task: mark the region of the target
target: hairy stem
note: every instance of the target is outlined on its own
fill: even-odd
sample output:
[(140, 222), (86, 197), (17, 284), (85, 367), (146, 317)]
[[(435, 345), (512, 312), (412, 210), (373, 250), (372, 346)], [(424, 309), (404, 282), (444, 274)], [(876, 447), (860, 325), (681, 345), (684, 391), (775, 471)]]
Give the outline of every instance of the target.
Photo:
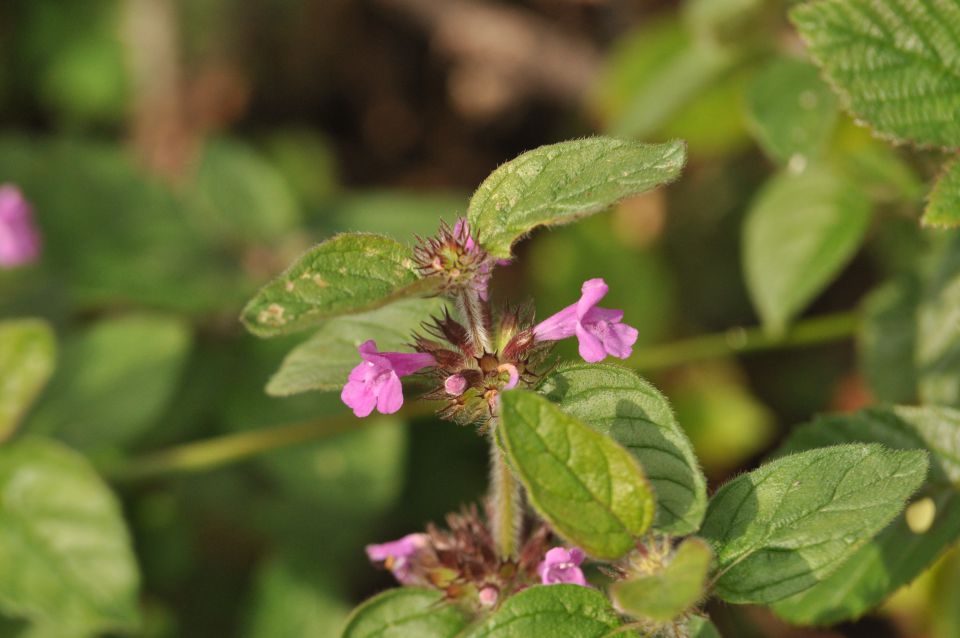
[(485, 303), (476, 292), (467, 288), (463, 288), (457, 293), (456, 302), (459, 310), (465, 322), (479, 354), (493, 351), (487, 324), (488, 316)]
[[(106, 475), (113, 480), (128, 480), (147, 479), (165, 475), (205, 471), (244, 460), (265, 452), (331, 435), (357, 427), (357, 419), (346, 415), (299, 424), (267, 428), (255, 431), (226, 435), (180, 445), (127, 460), (103, 468)], [(846, 339), (853, 335), (857, 326), (857, 315), (853, 313), (838, 313), (801, 321), (781, 337), (771, 337), (758, 328), (732, 330), (639, 350), (627, 363), (638, 370), (645, 371), (674, 367), (712, 358), (821, 344)], [(425, 401), (405, 406), (398, 416), (409, 417), (429, 414), (434, 407)], [(516, 481), (511, 475), (507, 480)]]
[(493, 430), (491, 430), (490, 440), (491, 450), (491, 472), (490, 497), (492, 516), (491, 524), (496, 548), (501, 558), (505, 559), (516, 558), (519, 552), (519, 537), (522, 520), (522, 507), (520, 486), (495, 440)]

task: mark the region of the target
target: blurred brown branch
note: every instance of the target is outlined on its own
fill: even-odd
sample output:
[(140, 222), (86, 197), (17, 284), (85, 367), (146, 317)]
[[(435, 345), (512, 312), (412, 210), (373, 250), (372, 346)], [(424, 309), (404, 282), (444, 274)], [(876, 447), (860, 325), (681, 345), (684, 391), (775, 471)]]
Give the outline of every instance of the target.
[(530, 98), (544, 97), (565, 102), (579, 102), (590, 88), (599, 69), (600, 55), (594, 45), (581, 36), (561, 31), (556, 24), (525, 10), (474, 0), (377, 0), (381, 6), (404, 13), (428, 32), (437, 51), (453, 62), (448, 84), (450, 96), (456, 106), (464, 115), (478, 119), (488, 119)]

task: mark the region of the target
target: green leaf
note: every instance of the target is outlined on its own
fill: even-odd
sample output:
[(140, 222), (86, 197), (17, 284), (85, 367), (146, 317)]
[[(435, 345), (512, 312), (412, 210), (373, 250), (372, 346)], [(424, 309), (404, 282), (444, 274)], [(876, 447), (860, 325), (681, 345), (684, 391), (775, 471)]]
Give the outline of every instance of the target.
[(709, 619), (699, 616), (692, 616), (687, 625), (690, 638), (722, 638), (716, 627)]
[(871, 292), (863, 303), (863, 315), (858, 335), (858, 353), (860, 367), (873, 393), (881, 402), (911, 402), (917, 397), (917, 372), (914, 360), (916, 339), (917, 309), (919, 301), (919, 283), (916, 276), (906, 276), (886, 283)]
[(766, 327), (772, 332), (781, 332), (787, 325), (839, 272), (854, 255), (867, 229), (870, 219), (870, 203), (856, 187), (826, 169), (810, 168), (800, 174), (782, 173), (771, 180), (763, 189), (752, 206), (745, 221), (744, 232), (743, 264), (750, 295)]
[(55, 342), (53, 333), (47, 323), (41, 320), (27, 319), (0, 322), (0, 441), (9, 437), (52, 373), (55, 363)]
[(960, 6), (952, 2), (916, 2), (909, 0), (819, 0), (796, 7), (790, 14), (812, 54), (853, 114), (887, 137), (897, 141), (908, 140), (924, 145), (960, 147), (960, 121), (954, 116), (960, 109), (960, 67), (956, 53), (960, 45)]
[(244, 309), (242, 319), (247, 328), (257, 336), (273, 336), (305, 329), (317, 325), (320, 321), (340, 315), (350, 315), (372, 310), (404, 297), (431, 294), (433, 281), (420, 279), (409, 249), (393, 239), (374, 234), (346, 233), (334, 237), (312, 248), (276, 279), (263, 287)]
[(349, 611), (348, 606), (337, 593), (338, 587), (333, 577), (307, 564), (299, 563), (287, 557), (273, 557), (264, 563), (257, 571), (249, 621), (244, 635), (248, 638), (301, 638), (309, 636), (336, 636), (343, 625)]
[(778, 454), (845, 442), (876, 442), (895, 449), (925, 449), (931, 452), (930, 478), (921, 493), (926, 495), (922, 500), (934, 506), (934, 518), (927, 529), (912, 527), (905, 516), (901, 516), (847, 560), (838, 570), (821, 582), (798, 594), (775, 603), (774, 612), (795, 624), (831, 624), (857, 618), (877, 605), (892, 593), (918, 576), (960, 536), (960, 496), (953, 485), (960, 479), (960, 412), (943, 408), (890, 407), (869, 409), (850, 415), (842, 414), (819, 418), (812, 423), (794, 429)]
[(513, 390), (502, 394), (498, 432), (513, 467), (526, 488), (531, 503), (559, 535), (598, 558), (615, 559), (632, 549), (636, 538), (648, 529), (653, 519), (655, 504), (653, 493), (640, 465), (629, 452), (611, 439), (570, 416), (546, 399), (529, 391)]
[(873, 445), (843, 445), (806, 451), (776, 460), (725, 484), (712, 498), (700, 535), (713, 542), (717, 560), (716, 594), (728, 602), (767, 604), (807, 589), (828, 576), (890, 522), (902, 509), (906, 500), (922, 483), (927, 473), (926, 453), (921, 451), (892, 451)]
[(27, 425), (31, 432), (55, 435), (76, 447), (89, 448), (129, 444), (157, 423), (175, 392), (189, 352), (191, 341), (189, 327), (178, 319), (153, 315), (131, 315), (102, 320), (83, 332), (65, 340), (62, 350), (61, 363), (42, 402)]
[(83, 458), (51, 441), (25, 438), (0, 448), (0, 560), (4, 574), (0, 581), (0, 609), (13, 615), (51, 623), (73, 630), (131, 630), (138, 622), (138, 573), (118, 501)]
[(465, 631), (460, 638), (522, 638), (554, 636), (568, 636), (580, 638), (601, 638), (620, 625), (620, 621), (606, 597), (596, 590), (578, 585), (558, 584), (531, 587), (506, 600), (498, 610), (479, 623)]
[(646, 138), (674, 124), (677, 117), (713, 90), (723, 85), (721, 81), (737, 64), (742, 56), (734, 49), (694, 39), (679, 21), (667, 20), (653, 23), (620, 38), (604, 65), (594, 105), (608, 130), (619, 136)]
[(820, 156), (836, 124), (838, 112), (835, 96), (821, 79), (817, 68), (801, 60), (780, 57), (773, 59), (756, 74), (746, 93), (747, 121), (760, 146), (770, 157), (783, 164), (793, 161), (807, 161)]
[(281, 174), (255, 151), (239, 140), (218, 139), (207, 143), (203, 149), (190, 192), (196, 218), (203, 226), (205, 231), (215, 237), (250, 242), (276, 239), (297, 226), (300, 221), (300, 212), (291, 190)]
[(467, 216), (481, 245), (496, 258), (510, 258), (512, 244), (538, 226), (563, 224), (603, 210), (624, 198), (642, 193), (674, 180), (679, 176), (686, 159), (685, 144), (679, 141), (660, 144), (646, 144), (606, 137), (594, 137), (544, 146), (525, 153), (499, 167), (479, 187), (469, 203)]
[(940, 247), (939, 253), (934, 256), (930, 276), (921, 294), (917, 323), (915, 361), (919, 376), (918, 386), (921, 402), (960, 407), (960, 330), (960, 238), (954, 237)]
[(955, 228), (960, 225), (960, 160), (954, 159), (947, 164), (938, 178), (932, 191), (921, 219), (923, 225), (941, 228)]
[(444, 602), (444, 594), (436, 590), (408, 587), (390, 589), (370, 599), (353, 611), (341, 638), (406, 638), (412, 636), (427, 638), (454, 638), (466, 624), (465, 614), (454, 606)]
[(395, 351), (404, 348), (411, 340), (411, 334), (428, 317), (441, 311), (443, 303), (436, 299), (414, 299), (399, 301), (368, 313), (327, 320), (311, 338), (295, 348), (286, 356), (280, 368), (271, 378), (266, 389), (268, 394), (275, 396), (287, 396), (313, 390), (339, 390), (344, 384), (349, 373), (360, 361), (356, 346), (372, 338), (381, 351)]
[(613, 365), (579, 363), (563, 367), (544, 381), (540, 391), (564, 412), (617, 441), (633, 454), (641, 464), (656, 494), (657, 513), (653, 526), (658, 530), (677, 535), (688, 534), (698, 529), (706, 509), (706, 482), (689, 441), (677, 422), (666, 398), (654, 387), (631, 370)]
[(687, 538), (677, 549), (670, 562), (661, 570), (652, 574), (615, 582), (610, 588), (611, 599), (618, 610), (638, 619), (664, 623), (674, 620), (696, 604), (703, 596), (712, 557), (712, 553), (708, 544), (697, 538)]

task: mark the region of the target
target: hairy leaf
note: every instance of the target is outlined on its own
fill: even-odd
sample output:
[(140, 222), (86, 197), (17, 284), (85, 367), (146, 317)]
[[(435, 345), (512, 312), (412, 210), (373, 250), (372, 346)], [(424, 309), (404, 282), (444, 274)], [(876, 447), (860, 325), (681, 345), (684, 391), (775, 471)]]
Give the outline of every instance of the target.
[(540, 389), (548, 399), (557, 403), (564, 412), (614, 439), (635, 455), (640, 462), (656, 494), (657, 511), (653, 528), (677, 535), (688, 534), (698, 529), (706, 509), (706, 482), (689, 441), (677, 422), (666, 398), (654, 387), (631, 370), (613, 365), (579, 363), (563, 367), (545, 380)]
[(39, 392), (46, 383), (54, 368), (55, 350), (54, 336), (46, 321), (27, 319), (0, 322), (0, 442), (10, 436)]
[(375, 309), (400, 298), (430, 293), (434, 282), (420, 278), (409, 249), (396, 241), (380, 235), (360, 233), (346, 233), (334, 237), (312, 248), (276, 279), (262, 288), (243, 310), (242, 319), (247, 328), (258, 336), (273, 336), (298, 331), (317, 325), (320, 321), (340, 315), (351, 315)]
[(960, 108), (960, 7), (957, 3), (904, 0), (818, 0), (793, 8), (791, 16), (816, 61), (820, 64), (852, 113), (882, 134), (895, 140), (909, 140), (920, 144), (948, 147), (960, 147), (960, 121), (955, 117)]
[(834, 128), (838, 114), (836, 100), (829, 88), (821, 79), (817, 68), (805, 62), (790, 58), (775, 58), (756, 74), (746, 94), (747, 118), (754, 135), (763, 150), (774, 159), (785, 164), (796, 158), (807, 161), (820, 155)]
[(601, 638), (620, 625), (619, 619), (605, 596), (593, 589), (576, 585), (558, 584), (531, 587), (506, 600), (498, 610), (476, 625), (465, 631), (461, 638), (529, 638), (535, 636), (567, 636), (581, 638)]
[(610, 588), (610, 595), (617, 609), (635, 618), (662, 623), (674, 620), (698, 602), (703, 596), (712, 556), (709, 544), (697, 538), (688, 538), (677, 549), (669, 564), (657, 573), (615, 582)]
[(368, 339), (374, 339), (380, 351), (394, 351), (404, 349), (411, 340), (411, 335), (427, 317), (440, 311), (443, 304), (435, 299), (413, 299), (399, 301), (371, 312), (327, 320), (312, 337), (292, 350), (285, 358), (280, 368), (271, 378), (266, 389), (268, 394), (275, 396), (287, 396), (313, 390), (339, 390), (344, 384), (351, 369), (361, 362), (356, 348)]
[(830, 624), (856, 618), (873, 608), (900, 587), (912, 581), (960, 536), (960, 497), (954, 485), (960, 478), (960, 412), (944, 408), (920, 407), (870, 408), (855, 414), (842, 414), (819, 418), (810, 424), (794, 429), (779, 453), (786, 453), (844, 442), (876, 442), (895, 449), (925, 449), (930, 451), (931, 466), (928, 483), (921, 493), (934, 510), (933, 521), (927, 529), (912, 528), (905, 515), (899, 517), (822, 582), (796, 595), (777, 602), (773, 608), (778, 615), (796, 624)]
[(539, 395), (522, 389), (503, 393), (501, 400), (502, 411), (498, 431), (513, 468), (526, 488), (531, 503), (561, 536), (598, 558), (613, 559), (620, 557), (632, 548), (636, 539), (650, 527), (655, 509), (654, 495), (640, 465), (630, 453), (610, 438), (592, 429)]
[(436, 590), (411, 587), (402, 587), (386, 591), (368, 600), (354, 610), (342, 634), (342, 638), (406, 638), (412, 636), (427, 638), (452, 638), (459, 635), (460, 630), (466, 625), (466, 617), (458, 608), (444, 601), (444, 594)]
[(875, 444), (865, 445), (844, 445), (807, 451), (781, 458), (728, 482), (712, 497), (701, 535), (714, 543), (718, 573), (715, 592), (727, 602), (768, 604), (807, 589), (828, 576), (890, 522), (902, 509), (906, 500), (922, 483), (927, 473), (926, 453), (922, 451), (892, 451)]
[(496, 258), (509, 258), (513, 243), (538, 226), (563, 224), (603, 210), (624, 198), (642, 193), (672, 181), (678, 177), (686, 159), (685, 144), (679, 141), (660, 144), (648, 144), (606, 137), (593, 137), (544, 146), (525, 153), (499, 167), (480, 186), (470, 201), (467, 215), (481, 245)]
[(960, 160), (954, 159), (945, 166), (944, 171), (937, 180), (923, 214), (921, 221), (924, 225), (945, 228), (954, 228), (960, 225)]
[(855, 254), (870, 221), (870, 203), (857, 188), (834, 173), (822, 169), (810, 168), (800, 174), (782, 173), (766, 185), (749, 211), (744, 228), (743, 264), (750, 295), (766, 327), (773, 332), (780, 332), (821, 291)]
[(133, 629), (138, 621), (137, 593), (139, 578), (129, 539), (117, 500), (84, 458), (50, 441), (28, 437), (0, 448), (0, 563), (3, 567), (3, 576), (0, 580), (0, 609), (12, 615), (29, 618), (79, 632)]

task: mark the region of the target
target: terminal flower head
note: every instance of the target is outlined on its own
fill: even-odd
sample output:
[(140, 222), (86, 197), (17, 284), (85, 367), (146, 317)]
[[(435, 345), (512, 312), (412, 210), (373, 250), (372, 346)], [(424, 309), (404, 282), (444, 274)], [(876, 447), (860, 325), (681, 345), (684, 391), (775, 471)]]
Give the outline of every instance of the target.
[(549, 317), (535, 326), (533, 332), (535, 339), (542, 341), (553, 341), (576, 336), (579, 343), (579, 353), (584, 360), (591, 363), (603, 360), (608, 354), (623, 359), (629, 357), (632, 352), (632, 347), (638, 337), (638, 330), (622, 322), (624, 311), (598, 307), (597, 303), (606, 295), (608, 288), (603, 279), (595, 278), (584, 282), (580, 300)]
[(34, 223), (32, 208), (17, 187), (7, 184), (0, 187), (0, 268), (10, 268), (34, 262), (39, 257), (41, 245), (40, 234)]
[(375, 341), (369, 340), (358, 346), (358, 351), (363, 361), (350, 372), (348, 380), (341, 393), (341, 398), (346, 405), (353, 409), (355, 416), (366, 417), (376, 408), (381, 414), (390, 414), (399, 410), (403, 403), (402, 386), (399, 378), (414, 373), (424, 368), (436, 365), (436, 361), (432, 355), (424, 353), (377, 352)]

